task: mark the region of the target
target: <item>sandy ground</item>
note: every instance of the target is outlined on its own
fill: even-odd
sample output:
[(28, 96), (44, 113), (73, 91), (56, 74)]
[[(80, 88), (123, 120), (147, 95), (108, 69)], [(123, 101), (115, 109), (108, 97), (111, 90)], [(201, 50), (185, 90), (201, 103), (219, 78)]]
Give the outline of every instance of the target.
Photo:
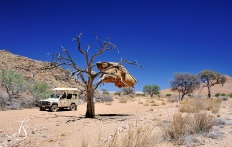
[[(83, 118), (86, 110), (86, 105), (79, 105), (77, 111), (60, 111), (56, 112), (40, 111), (36, 108), (32, 109), (2, 111), (0, 111), (0, 147), (9, 146), (31, 146), (35, 147), (39, 146), (50, 147), (60, 146), (69, 147), (76, 147), (83, 146), (83, 142), (87, 142), (89, 146), (100, 146), (98, 142), (104, 142), (116, 133), (120, 135), (126, 133), (131, 125), (138, 126), (152, 126), (156, 127), (161, 120), (169, 120), (176, 111), (178, 111), (178, 103), (167, 103), (165, 97), (159, 100), (155, 100), (159, 106), (144, 106), (144, 104), (148, 98), (137, 98), (137, 100), (133, 102), (128, 101), (127, 103), (119, 103), (117, 99), (111, 105), (107, 105), (104, 103), (98, 103), (95, 105), (96, 115), (97, 115), (95, 119), (91, 119)], [(231, 137), (232, 139), (232, 125), (226, 125), (219, 129), (223, 132), (225, 137), (221, 139), (204, 138), (204, 143), (200, 146), (215, 147), (232, 147)], [(223, 103), (219, 113), (221, 118), (225, 118), (232, 123), (232, 118), (231, 107), (232, 101), (223, 102)], [(153, 146), (174, 146), (173, 143), (163, 142), (164, 141), (158, 142)], [(158, 128), (156, 133), (161, 134), (160, 130)], [(162, 101), (166, 103), (165, 105), (161, 105)], [(143, 101), (143, 105), (139, 103)]]

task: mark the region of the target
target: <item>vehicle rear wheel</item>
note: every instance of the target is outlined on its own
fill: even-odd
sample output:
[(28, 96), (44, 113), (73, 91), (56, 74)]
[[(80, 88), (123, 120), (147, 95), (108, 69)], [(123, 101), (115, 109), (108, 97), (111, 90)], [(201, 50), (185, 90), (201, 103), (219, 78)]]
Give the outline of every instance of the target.
[(51, 112), (56, 112), (58, 110), (58, 106), (56, 105), (52, 105), (52, 107), (50, 109)]
[(75, 111), (76, 109), (76, 105), (75, 104), (71, 104), (70, 109), (71, 111)]

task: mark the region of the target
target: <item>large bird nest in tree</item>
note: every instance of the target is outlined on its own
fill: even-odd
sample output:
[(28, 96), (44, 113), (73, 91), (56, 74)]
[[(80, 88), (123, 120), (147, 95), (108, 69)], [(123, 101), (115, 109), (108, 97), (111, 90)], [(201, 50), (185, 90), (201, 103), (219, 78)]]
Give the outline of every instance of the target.
[(116, 86), (120, 88), (127, 87), (134, 87), (134, 86), (137, 82), (137, 80), (127, 71), (125, 67), (124, 67), (120, 64), (116, 62), (97, 62), (96, 64), (98, 69), (102, 72), (102, 75), (100, 79), (104, 81), (102, 82), (109, 83), (114, 83), (115, 85)]

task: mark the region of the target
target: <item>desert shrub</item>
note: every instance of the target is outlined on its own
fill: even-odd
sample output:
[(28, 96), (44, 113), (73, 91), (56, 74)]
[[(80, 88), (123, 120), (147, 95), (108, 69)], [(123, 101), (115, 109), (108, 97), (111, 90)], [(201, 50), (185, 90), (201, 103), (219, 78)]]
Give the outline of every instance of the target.
[(143, 106), (149, 106), (149, 103), (144, 103)]
[(9, 102), (9, 97), (6, 95), (0, 94), (0, 111), (4, 111), (7, 110), (6, 105), (7, 107), (7, 103)]
[(124, 96), (119, 98), (119, 103), (127, 103), (128, 100), (127, 97)]
[(219, 97), (220, 95), (220, 93), (216, 93), (215, 96), (215, 97)]
[(82, 99), (78, 99), (78, 104), (80, 105), (84, 104), (83, 100)]
[(227, 101), (228, 99), (228, 97), (226, 96), (220, 96), (220, 99), (223, 101)]
[(121, 94), (122, 93), (118, 91), (113, 94), (116, 95), (120, 96)]
[(218, 118), (215, 122), (215, 126), (222, 126), (227, 125), (231, 125), (232, 123), (231, 123), (227, 120), (223, 118)]
[(143, 102), (139, 101), (138, 104), (143, 104)]
[(182, 101), (182, 102), (179, 108), (180, 112), (195, 113), (197, 113), (201, 111), (202, 110), (208, 110), (213, 112), (214, 113), (220, 112), (219, 111), (221, 104), (221, 99), (215, 98), (217, 99), (198, 99), (194, 98), (194, 99)]
[(232, 92), (227, 95), (231, 98), (232, 98)]
[(35, 100), (34, 100), (31, 98), (23, 98), (20, 102), (20, 107), (23, 108), (33, 108), (37, 103), (35, 105)]
[(166, 105), (166, 103), (164, 102), (162, 102), (161, 105)]
[(125, 87), (127, 88), (122, 88), (121, 91), (122, 94), (126, 95), (133, 94), (134, 96), (135, 92), (135, 89), (131, 87)]
[(146, 96), (146, 94), (144, 93), (140, 94), (142, 93), (137, 93), (136, 96)]
[(109, 94), (108, 90), (104, 88), (100, 89), (102, 90), (103, 94)]
[(166, 94), (166, 97), (170, 97), (172, 95), (170, 94)]
[(149, 103), (155, 103), (155, 101), (154, 100), (150, 100)]
[(172, 96), (167, 98), (167, 102), (171, 102), (171, 103), (175, 102), (179, 102), (179, 96), (175, 95)]
[(221, 93), (220, 96), (226, 96), (226, 94), (225, 93)]
[(149, 106), (159, 106), (159, 104), (155, 103), (153, 103)]
[(121, 98), (119, 97), (121, 96), (116, 95), (112, 98), (117, 99)]
[(107, 94), (101, 94), (97, 96), (96, 96), (95, 100), (96, 98), (96, 102), (112, 102), (113, 100), (112, 96)]
[(131, 102), (133, 102), (137, 100), (137, 98), (129, 98), (128, 100)]
[(185, 115), (178, 112), (173, 115), (173, 120), (171, 121), (166, 121), (160, 124), (163, 134), (164, 139), (168, 141), (174, 141), (178, 144), (182, 145), (185, 143), (186, 137), (199, 133), (208, 133), (212, 128), (215, 124), (215, 120), (217, 120), (212, 116), (205, 112), (199, 113), (192, 115)]

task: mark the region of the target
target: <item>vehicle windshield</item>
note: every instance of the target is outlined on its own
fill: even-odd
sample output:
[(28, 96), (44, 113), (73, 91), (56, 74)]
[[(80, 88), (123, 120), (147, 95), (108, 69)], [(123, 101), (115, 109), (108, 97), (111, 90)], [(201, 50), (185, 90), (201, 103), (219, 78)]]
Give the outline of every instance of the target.
[(61, 96), (58, 94), (52, 94), (51, 93), (50, 98), (59, 98)]

